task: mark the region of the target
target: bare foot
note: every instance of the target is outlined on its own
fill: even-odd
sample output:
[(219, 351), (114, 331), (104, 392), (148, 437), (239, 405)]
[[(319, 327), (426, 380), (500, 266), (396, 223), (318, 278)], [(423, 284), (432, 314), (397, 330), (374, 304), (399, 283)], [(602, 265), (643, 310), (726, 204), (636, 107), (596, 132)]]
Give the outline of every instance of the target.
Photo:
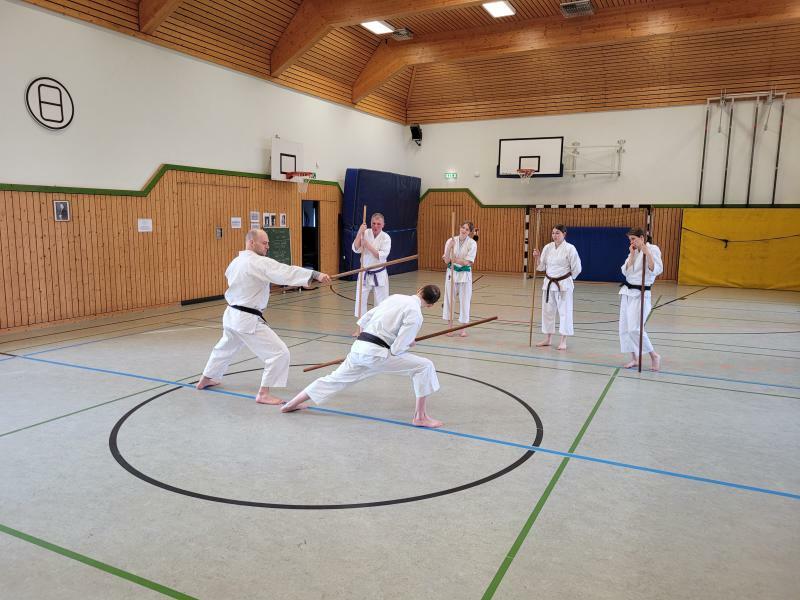
[(221, 382), (210, 378), (203, 375), (196, 385), (196, 389), (201, 390), (213, 386), (219, 385)]
[(287, 413), (308, 408), (305, 400), (298, 401), (295, 399), (285, 404), (280, 409), (282, 413)]
[(268, 393), (265, 394), (259, 393), (255, 399), (257, 403), (271, 405), (279, 405), (284, 403), (284, 400), (281, 399)]
[(563, 337), (560, 342), (557, 348), (557, 349), (561, 351), (565, 351), (567, 348), (567, 341), (565, 337)]
[(442, 426), (443, 422), (436, 420), (431, 418), (426, 415), (419, 417), (415, 416), (412, 422), (413, 425), (419, 427), (437, 428)]
[(537, 347), (543, 347), (550, 346), (551, 344), (550, 340), (548, 339), (546, 340), (545, 340), (536, 344)]
[(638, 365), (638, 360), (632, 360), (622, 366), (626, 369), (637, 367)]
[(459, 336), (463, 338), (463, 337), (467, 337), (468, 333), (464, 330), (463, 329), (459, 335)]
[(454, 337), (456, 334), (453, 332), (451, 332), (446, 334), (446, 337)]
[(361, 332), (359, 331), (361, 330), (355, 330), (350, 336), (355, 338), (359, 336)]
[(654, 371), (658, 371), (660, 370), (661, 362), (661, 356), (655, 353), (651, 353), (651, 370)]

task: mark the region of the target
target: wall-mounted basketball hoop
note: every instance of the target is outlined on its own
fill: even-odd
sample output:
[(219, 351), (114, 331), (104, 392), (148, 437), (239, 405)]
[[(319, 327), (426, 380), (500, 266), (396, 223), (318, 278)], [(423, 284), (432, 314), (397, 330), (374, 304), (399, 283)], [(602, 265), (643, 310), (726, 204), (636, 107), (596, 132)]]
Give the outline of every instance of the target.
[(305, 193), (311, 180), (314, 176), (314, 172), (298, 171), (290, 171), (285, 174), (287, 180), (297, 183), (300, 194)]
[(523, 184), (529, 184), (533, 176), (536, 172), (536, 169), (524, 168), (522, 169), (517, 169), (517, 173), (520, 179)]

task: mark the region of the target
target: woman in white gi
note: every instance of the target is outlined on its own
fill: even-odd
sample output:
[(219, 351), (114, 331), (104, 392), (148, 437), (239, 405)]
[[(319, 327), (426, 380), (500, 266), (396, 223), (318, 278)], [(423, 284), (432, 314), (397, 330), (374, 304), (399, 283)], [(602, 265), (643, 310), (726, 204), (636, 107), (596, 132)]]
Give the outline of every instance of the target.
[(282, 400), (270, 394), (270, 387), (285, 387), (288, 379), (290, 356), (287, 346), (267, 324), (262, 315), (269, 301), (271, 283), (294, 286), (305, 286), (313, 279), (328, 283), (331, 279), (327, 274), (281, 263), (266, 256), (269, 246), (269, 240), (265, 230), (253, 229), (247, 233), (245, 249), (227, 267), (225, 274), (229, 286), (225, 294), (228, 305), (223, 315), (223, 335), (213, 350), (196, 388), (201, 389), (219, 384), (230, 362), (244, 344), (265, 363), (265, 367), (256, 401), (263, 404), (281, 404)]
[(553, 241), (545, 246), (540, 254), (536, 248), (533, 252), (533, 257), (539, 257), (537, 270), (545, 272), (542, 288), (542, 331), (547, 338), (535, 345), (539, 347), (550, 346), (552, 336), (555, 332), (555, 319), (557, 313), (559, 318), (559, 331), (561, 338), (557, 350), (567, 350), (567, 336), (574, 336), (573, 319), (573, 300), (574, 280), (580, 273), (582, 268), (580, 258), (575, 247), (565, 241), (567, 229), (563, 224), (554, 225), (551, 235)]
[(426, 412), (426, 397), (440, 388), (434, 365), (429, 359), (408, 353), (423, 322), (422, 308), (431, 306), (437, 302), (441, 292), (436, 285), (426, 285), (414, 295), (393, 295), (364, 315), (359, 321), (362, 331), (342, 364), (332, 373), (316, 380), (282, 408), (282, 412), (289, 412), (303, 408), (302, 404), (309, 400), (317, 404), (323, 403), (331, 396), (359, 381), (381, 373), (386, 373), (411, 376), (416, 398), (416, 407), (412, 422), (414, 426), (435, 428), (441, 426), (443, 422), (430, 418)]
[[(656, 245), (646, 242), (646, 233), (640, 228), (631, 228), (627, 235), (630, 245), (628, 258), (621, 268), (622, 272), (626, 279), (619, 291), (620, 301), (619, 333), (621, 352), (631, 354), (631, 360), (625, 364), (623, 368), (632, 368), (638, 366), (638, 359), (642, 293), (641, 289), (642, 279), (642, 271), (646, 261), (643, 323), (651, 312), (651, 288), (657, 276), (664, 272), (660, 249)], [(652, 371), (659, 371), (661, 366), (660, 355), (655, 352), (646, 332), (642, 332), (642, 351), (650, 354)]]
[[(443, 310), (443, 319), (449, 322), (451, 314), (450, 302), (451, 284), (451, 279), (455, 273), (455, 292), (459, 299), (459, 322), (463, 324), (469, 323), (470, 317), (470, 304), (472, 293), (472, 275), (471, 268), (477, 254), (477, 245), (472, 236), (474, 229), (474, 224), (468, 220), (461, 224), (458, 237), (450, 238), (446, 243), (442, 259), (447, 265), (445, 288), (445, 296)], [(460, 337), (467, 337), (466, 330), (461, 330)], [(455, 335), (452, 333), (447, 336)]]
[[(352, 245), (353, 252), (361, 255), (361, 267), (365, 268), (371, 265), (386, 262), (391, 250), (391, 237), (383, 230), (385, 222), (382, 213), (373, 213), (369, 229), (362, 222)], [(367, 312), (367, 301), (371, 289), (374, 293), (374, 306), (378, 305), (389, 296), (389, 283), (386, 267), (373, 270), (368, 270), (358, 275), (363, 277), (361, 295), (358, 294), (358, 286), (356, 287), (355, 316), (359, 317)]]

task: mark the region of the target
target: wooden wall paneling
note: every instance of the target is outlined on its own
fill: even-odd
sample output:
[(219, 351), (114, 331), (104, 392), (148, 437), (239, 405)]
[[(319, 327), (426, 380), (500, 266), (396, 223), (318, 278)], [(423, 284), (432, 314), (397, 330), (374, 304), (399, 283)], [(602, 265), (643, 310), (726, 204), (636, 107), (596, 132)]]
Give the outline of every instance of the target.
[(22, 272), (24, 279), (24, 295), (23, 300), (26, 304), (22, 308), (22, 323), (27, 324), (35, 321), (35, 308), (34, 301), (35, 293), (33, 288), (35, 279), (32, 269), (30, 251), (30, 240), (27, 229), (28, 217), (25, 205), (25, 192), (20, 192), (13, 193), (15, 200), (15, 226), (17, 239), (18, 255), (21, 259)]
[(661, 279), (677, 281), (679, 262), (681, 228), (683, 208), (653, 208), (653, 242), (661, 249), (664, 269)]
[(40, 290), (41, 278), (39, 273), (38, 256), (39, 241), (36, 229), (35, 217), (32, 210), (32, 204), (31, 199), (32, 193), (28, 192), (20, 193), (22, 203), (23, 217), (22, 221), (24, 241), (26, 249), (26, 256), (30, 270), (28, 276), (32, 278), (30, 282), (30, 288), (33, 299), (33, 304), (29, 308), (32, 312), (31, 318), (35, 322), (42, 318), (42, 300), (40, 296)]
[(0, 269), (0, 282), (2, 286), (0, 292), (0, 329), (11, 327), (14, 322), (14, 311), (13, 284), (15, 280), (15, 274), (13, 270), (16, 266), (10, 254), (9, 242), (11, 235), (7, 227), (11, 220), (10, 194), (6, 192), (0, 195)]
[(40, 264), (40, 272), (39, 291), (44, 304), (44, 320), (49, 321), (55, 320), (55, 307), (52, 278), (51, 257), (53, 250), (49, 233), (49, 228), (54, 218), (52, 214), (52, 203), (48, 214), (48, 202), (44, 194), (38, 193), (32, 193), (32, 203), (36, 210), (32, 220), (35, 224)]

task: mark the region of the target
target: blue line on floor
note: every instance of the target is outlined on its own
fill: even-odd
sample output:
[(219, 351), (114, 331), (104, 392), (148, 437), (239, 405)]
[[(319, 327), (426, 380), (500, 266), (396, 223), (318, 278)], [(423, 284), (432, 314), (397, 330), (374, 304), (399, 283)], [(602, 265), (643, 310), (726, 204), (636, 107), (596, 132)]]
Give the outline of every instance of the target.
[[(403, 426), (425, 431), (487, 442), (495, 444), (529, 450), (570, 458), (673, 477), (738, 489), (785, 497), (795, 500), (800, 500), (800, 494), (741, 484), (660, 469), (647, 467), (584, 455), (558, 451), (539, 446), (535, 446), (443, 429), (435, 429), (419, 428), (406, 422), (345, 411), (318, 407), (308, 407), (314, 411), (328, 413)], [(19, 356), (20, 359), (114, 375), (194, 389), (193, 384), (123, 372), (34, 357)], [(202, 391), (243, 398), (250, 400), (254, 396), (245, 394), (218, 389), (208, 388)]]

